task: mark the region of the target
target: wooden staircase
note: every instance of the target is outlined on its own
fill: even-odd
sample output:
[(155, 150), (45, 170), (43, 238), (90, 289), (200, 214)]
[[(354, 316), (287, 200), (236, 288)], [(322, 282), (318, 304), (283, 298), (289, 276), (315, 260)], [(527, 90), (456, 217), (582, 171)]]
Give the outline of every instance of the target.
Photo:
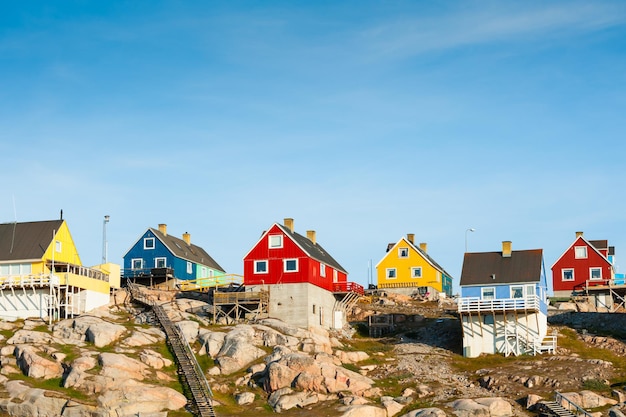
[(566, 409), (558, 403), (554, 401), (545, 401), (541, 403), (547, 408), (548, 413), (556, 417), (575, 417), (575, 415), (570, 411)]
[(139, 285), (129, 283), (128, 289), (132, 299), (151, 308), (165, 333), (168, 346), (175, 358), (178, 365), (178, 373), (181, 380), (188, 390), (189, 407), (197, 417), (216, 417), (212, 403), (213, 394), (201, 368), (198, 363), (195, 356), (179, 326), (174, 323), (170, 320), (162, 306), (157, 304), (156, 302), (144, 293)]

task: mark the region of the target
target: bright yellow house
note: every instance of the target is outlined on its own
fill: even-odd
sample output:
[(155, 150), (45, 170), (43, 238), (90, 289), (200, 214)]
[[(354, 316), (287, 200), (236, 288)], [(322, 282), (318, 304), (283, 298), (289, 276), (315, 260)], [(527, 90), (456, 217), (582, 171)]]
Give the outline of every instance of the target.
[(414, 244), (414, 234), (408, 234), (396, 243), (389, 244), (385, 255), (376, 266), (377, 272), (377, 286), (381, 289), (414, 289), (423, 294), (436, 292), (444, 293), (448, 296), (452, 296), (452, 277), (427, 254), (427, 243), (420, 243), (419, 247)]
[(66, 222), (59, 220), (0, 224), (0, 318), (10, 319), (36, 317), (53, 319), (71, 316), (85, 312), (109, 303), (111, 287), (119, 287), (119, 265), (107, 264), (89, 268), (83, 266)]

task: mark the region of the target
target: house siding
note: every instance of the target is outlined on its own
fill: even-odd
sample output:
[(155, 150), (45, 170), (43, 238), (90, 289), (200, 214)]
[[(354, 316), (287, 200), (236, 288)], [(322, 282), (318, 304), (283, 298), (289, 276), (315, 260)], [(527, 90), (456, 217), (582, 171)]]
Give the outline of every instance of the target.
[[(299, 246), (275, 224), (270, 229), (248, 254), (244, 259), (244, 285), (253, 285), (289, 283), (303, 283), (307, 282), (333, 292), (333, 279), (335, 268), (327, 264), (325, 277), (320, 276), (320, 261), (309, 257)], [(284, 272), (284, 259), (298, 259), (298, 270), (293, 272)], [(269, 238), (273, 235), (283, 235), (283, 248), (269, 248)], [(264, 261), (268, 261), (268, 272), (263, 274), (256, 274), (254, 270), (255, 261)], [(347, 274), (337, 270), (337, 282), (347, 282)]]
[[(603, 253), (607, 253), (607, 250), (597, 252), (589, 243), (579, 236), (575, 241), (557, 261), (552, 268), (552, 280), (554, 293), (558, 295), (569, 295), (577, 288), (584, 287), (587, 280), (590, 280), (590, 268), (601, 268), (603, 280), (612, 279), (612, 267), (609, 261), (604, 257)], [(582, 246), (587, 247), (587, 258), (581, 258), (577, 259), (575, 256), (575, 247)], [(563, 281), (561, 272), (565, 269), (574, 269), (574, 280), (570, 281)]]

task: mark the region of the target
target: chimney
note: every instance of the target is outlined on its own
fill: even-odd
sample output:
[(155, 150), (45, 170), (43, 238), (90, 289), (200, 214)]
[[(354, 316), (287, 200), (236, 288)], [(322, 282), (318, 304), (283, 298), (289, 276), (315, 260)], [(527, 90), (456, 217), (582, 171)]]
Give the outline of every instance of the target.
[(410, 233), (412, 234), (407, 234), (407, 240), (412, 244), (414, 244), (414, 234)]
[(583, 232), (581, 231), (577, 231), (575, 235), (576, 235), (576, 238), (583, 237)]
[(425, 253), (427, 253), (427, 243), (423, 242), (419, 244), (420, 249)]
[(294, 222), (293, 218), (285, 218), (284, 221), (284, 226), (288, 228), (293, 234), (294, 231)]
[(182, 235), (182, 237), (184, 241), (187, 245), (191, 245), (191, 243), (190, 234), (186, 232)]
[(512, 254), (511, 248), (512, 242), (510, 241), (503, 241), (502, 244), (502, 257), (511, 257), (511, 252)]
[(307, 233), (307, 238), (314, 244), (316, 244), (316, 232), (313, 230), (308, 230)]
[(158, 227), (159, 231), (164, 235), (167, 236), (167, 225), (165, 224), (159, 224)]

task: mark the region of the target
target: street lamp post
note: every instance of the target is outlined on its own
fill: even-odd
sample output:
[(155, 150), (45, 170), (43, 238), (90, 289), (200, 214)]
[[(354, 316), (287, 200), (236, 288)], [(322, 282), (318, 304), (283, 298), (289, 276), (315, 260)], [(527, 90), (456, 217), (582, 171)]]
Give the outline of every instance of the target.
[(466, 254), (468, 250), (467, 236), (467, 232), (473, 232), (476, 230), (473, 228), (467, 228), (465, 232), (465, 250)]
[(108, 260), (108, 244), (106, 234), (107, 225), (109, 221), (110, 217), (109, 215), (105, 215), (104, 217), (103, 226), (103, 237), (102, 258), (102, 264), (106, 264)]

